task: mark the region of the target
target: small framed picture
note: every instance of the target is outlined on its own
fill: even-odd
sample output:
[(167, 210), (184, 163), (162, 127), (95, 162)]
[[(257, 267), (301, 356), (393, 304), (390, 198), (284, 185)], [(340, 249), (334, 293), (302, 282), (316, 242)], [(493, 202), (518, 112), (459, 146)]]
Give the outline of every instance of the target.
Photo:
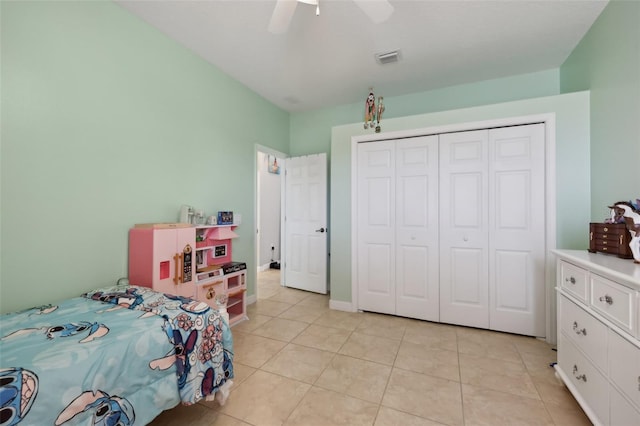
[(218, 212), (217, 223), (218, 225), (222, 225), (233, 224), (233, 212), (231, 211), (220, 211)]
[(227, 245), (225, 244), (221, 244), (223, 245), (218, 245), (214, 246), (213, 256), (214, 258), (218, 258), (225, 257), (227, 254)]
[(274, 174), (280, 174), (280, 167), (279, 167), (277, 158), (275, 156), (269, 155), (268, 158), (268, 172)]

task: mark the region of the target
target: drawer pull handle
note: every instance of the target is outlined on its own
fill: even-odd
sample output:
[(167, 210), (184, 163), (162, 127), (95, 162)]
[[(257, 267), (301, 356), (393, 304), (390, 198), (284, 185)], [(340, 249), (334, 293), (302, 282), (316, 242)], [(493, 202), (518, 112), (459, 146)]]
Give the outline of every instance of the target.
[(569, 283), (574, 284), (576, 283), (576, 279), (572, 276), (570, 278), (566, 278), (565, 281), (567, 282), (571, 282)]
[(585, 336), (587, 335), (586, 328), (579, 329), (578, 327), (578, 323), (575, 321), (574, 320), (573, 327), (574, 332), (579, 335), (581, 334)]
[(574, 377), (578, 380), (582, 380), (583, 382), (587, 382), (587, 378), (585, 374), (583, 374), (577, 375), (578, 369), (577, 365), (574, 365), (573, 370)]
[(611, 296), (607, 295), (606, 295), (599, 297), (599, 301), (604, 302), (605, 302), (610, 305), (614, 304), (613, 303), (613, 300)]
[(606, 227), (604, 227), (603, 230), (604, 232), (608, 232), (608, 228)]

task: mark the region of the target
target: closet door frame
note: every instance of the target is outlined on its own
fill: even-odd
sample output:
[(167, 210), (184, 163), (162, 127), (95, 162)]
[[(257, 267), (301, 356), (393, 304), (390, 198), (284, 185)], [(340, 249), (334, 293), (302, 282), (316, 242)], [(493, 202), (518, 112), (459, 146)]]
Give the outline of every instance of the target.
[(352, 290), (351, 305), (351, 310), (355, 311), (359, 309), (358, 298), (357, 235), (358, 231), (357, 220), (357, 181), (358, 177), (357, 148), (359, 143), (415, 137), (446, 133), (541, 123), (545, 123), (545, 213), (546, 217), (545, 278), (545, 312), (546, 334), (545, 339), (550, 343), (555, 343), (556, 339), (555, 304), (555, 259), (548, 251), (556, 247), (556, 161), (555, 157), (556, 147), (556, 113), (551, 113), (540, 114), (462, 123), (398, 131), (379, 134), (357, 136), (351, 137), (351, 266), (351, 286)]

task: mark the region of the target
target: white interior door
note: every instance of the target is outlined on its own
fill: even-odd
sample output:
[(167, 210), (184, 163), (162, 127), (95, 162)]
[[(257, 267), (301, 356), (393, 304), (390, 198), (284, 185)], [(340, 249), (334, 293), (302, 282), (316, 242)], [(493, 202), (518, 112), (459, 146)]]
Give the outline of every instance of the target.
[(396, 315), (439, 322), (439, 249), (438, 224), (438, 136), (425, 136), (399, 140), (396, 144), (396, 274)]
[(490, 329), (534, 336), (545, 336), (545, 181), (545, 124), (535, 124), (489, 130), (489, 174), (491, 183), (489, 193), (489, 273)]
[(313, 155), (287, 158), (285, 166), (285, 215), (284, 219), (286, 248), (284, 267), (284, 286), (325, 294), (327, 293), (327, 161), (325, 153)]
[(395, 141), (380, 141), (376, 142), (358, 144), (357, 218), (358, 222), (357, 240), (358, 262), (358, 309), (391, 314), (395, 314), (395, 214), (396, 187), (395, 182)]
[(488, 251), (488, 172), (487, 168), (488, 150), (488, 130), (480, 130), (440, 135), (440, 239), (441, 243), (440, 282), (440, 318), (442, 322), (482, 328), (489, 328)]

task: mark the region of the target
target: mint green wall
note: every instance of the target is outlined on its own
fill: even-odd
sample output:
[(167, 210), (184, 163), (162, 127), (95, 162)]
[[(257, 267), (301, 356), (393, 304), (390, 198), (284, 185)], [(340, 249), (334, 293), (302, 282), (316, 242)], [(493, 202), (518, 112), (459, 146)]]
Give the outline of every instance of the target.
[(0, 311), (5, 312), (69, 297), (102, 285), (111, 284), (127, 273), (127, 231), (134, 223), (176, 221), (181, 204), (195, 205), (209, 213), (219, 210), (232, 210), (242, 214), (244, 224), (237, 229), (240, 236), (234, 243), (234, 258), (248, 262), (250, 294), (254, 292), (255, 275), (254, 248), (254, 147), (256, 143), (287, 153), (289, 138), (289, 114), (277, 108), (112, 2), (2, 2), (1, 7), (2, 90), (1, 169), (1, 268)]
[[(386, 120), (411, 115), (505, 102), (522, 99), (547, 96), (559, 94), (559, 69), (553, 69), (544, 71), (448, 87), (440, 89), (393, 97), (388, 97), (383, 93), (375, 93), (384, 96), (385, 111), (383, 115), (382, 128), (386, 129)], [(303, 155), (322, 152), (330, 153), (331, 137), (331, 127), (357, 122), (363, 119), (364, 109), (364, 99), (369, 89), (363, 86), (363, 102), (304, 112), (291, 114), (290, 134), (291, 138), (290, 147), (290, 155)]]
[(638, 175), (640, 160), (640, 2), (612, 0), (560, 69), (561, 92), (565, 93), (581, 90), (591, 90), (591, 190), (592, 194), (591, 221), (602, 221), (609, 213), (607, 206), (616, 201), (640, 197), (640, 179)]
[[(127, 230), (134, 222), (175, 221), (180, 204), (191, 204), (210, 212), (228, 208), (244, 215), (234, 247), (235, 257), (249, 262), (251, 294), (255, 280), (253, 217), (254, 143), (296, 155), (320, 152), (331, 152), (332, 290), (336, 300), (350, 300), (350, 266), (340, 260), (350, 258), (349, 203), (347, 199), (351, 156), (343, 155), (352, 134), (362, 134), (362, 102), (290, 115), (269, 103), (145, 23), (110, 2), (0, 2), (2, 64), (1, 77), (0, 238), (0, 312), (71, 296), (126, 275)], [(387, 131), (506, 116), (554, 111), (558, 114), (558, 174), (558, 247), (577, 248), (584, 247), (583, 223), (606, 214), (603, 206), (612, 199), (639, 197), (635, 174), (640, 153), (640, 93), (639, 2), (613, 0), (561, 68), (384, 99), (387, 106), (382, 128)], [(552, 95), (591, 89), (591, 102), (587, 93), (556, 97)], [(592, 126), (582, 120), (589, 103)]]
[[(555, 113), (556, 119), (556, 204), (557, 248), (587, 248), (587, 237), (586, 224), (589, 220), (590, 193), (589, 178), (589, 92), (546, 97), (440, 112), (390, 119), (385, 124), (385, 131), (417, 129), (450, 124), (463, 123), (547, 113)], [(364, 131), (360, 123), (356, 123), (332, 128), (331, 157), (331, 265), (331, 299), (339, 301), (351, 302), (351, 137), (371, 133)]]

